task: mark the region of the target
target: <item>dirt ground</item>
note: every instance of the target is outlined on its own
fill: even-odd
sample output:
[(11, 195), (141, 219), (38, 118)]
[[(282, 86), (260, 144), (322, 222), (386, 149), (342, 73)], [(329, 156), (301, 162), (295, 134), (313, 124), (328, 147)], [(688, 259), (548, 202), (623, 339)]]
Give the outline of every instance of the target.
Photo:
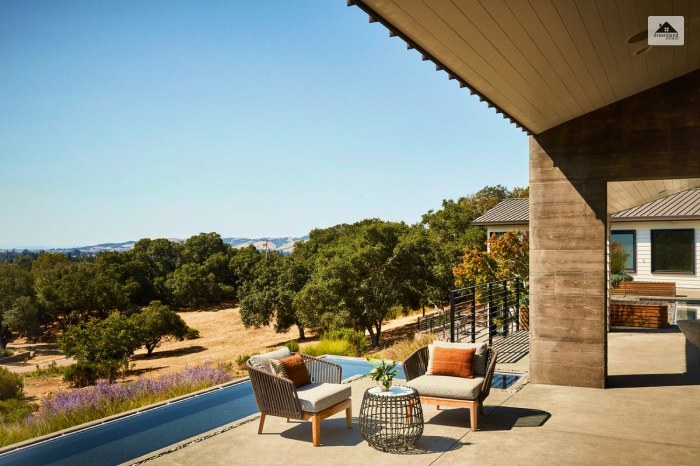
[[(241, 320), (238, 307), (221, 309), (181, 312), (179, 314), (189, 326), (198, 330), (201, 335), (199, 339), (180, 341), (166, 341), (156, 348), (152, 356), (147, 359), (145, 349), (138, 350), (132, 360), (133, 373), (128, 379), (143, 375), (151, 377), (181, 369), (186, 365), (198, 365), (208, 362), (213, 364), (224, 363), (233, 363), (238, 377), (248, 375), (236, 366), (236, 359), (241, 355), (248, 355), (271, 350), (299, 336), (296, 327), (285, 333), (276, 333), (272, 327), (254, 328), (245, 328)], [(59, 390), (68, 388), (60, 376), (55, 377), (37, 377), (25, 378), (25, 396), (34, 401), (39, 401), (43, 397)], [(412, 335), (416, 315), (396, 319), (384, 325), (382, 339), (384, 345)], [(60, 366), (73, 362), (57, 353), (53, 357), (37, 356), (26, 363), (7, 367), (14, 372), (25, 372), (34, 370), (38, 363), (42, 368), (54, 361)]]

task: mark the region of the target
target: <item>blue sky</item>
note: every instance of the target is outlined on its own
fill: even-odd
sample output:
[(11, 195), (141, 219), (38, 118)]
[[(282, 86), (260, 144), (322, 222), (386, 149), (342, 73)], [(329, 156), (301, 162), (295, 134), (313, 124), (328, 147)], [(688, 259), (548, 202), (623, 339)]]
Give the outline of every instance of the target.
[(346, 8), (345, 0), (256, 2), (132, 1), (99, 2), (7, 1), (0, 4), (0, 247), (66, 247), (149, 237), (185, 237), (204, 231), (216, 231), (225, 236), (301, 236), (311, 229), (371, 217), (415, 223), (427, 209), (439, 209), (442, 199), (463, 196), (488, 185), (523, 186), (527, 184), (527, 136), (440, 72), (377, 23), (371, 25), (359, 8)]

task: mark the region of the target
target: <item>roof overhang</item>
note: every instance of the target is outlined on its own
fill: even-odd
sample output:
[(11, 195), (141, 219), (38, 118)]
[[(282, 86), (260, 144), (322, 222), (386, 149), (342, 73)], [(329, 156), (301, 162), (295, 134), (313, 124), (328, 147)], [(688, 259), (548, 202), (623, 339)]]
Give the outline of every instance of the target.
[[(369, 15), (370, 21), (382, 23), (392, 36), (403, 38), (409, 49), (416, 49), (424, 60), (434, 61), (437, 71), (442, 71), (529, 134), (538, 134), (572, 119), (661, 84), (700, 68), (700, 2), (611, 0), (602, 2), (569, 0), (561, 1), (395, 0), (349, 0), (348, 5), (357, 5)], [(685, 45), (648, 47), (646, 38), (647, 18), (656, 15), (685, 16)]]

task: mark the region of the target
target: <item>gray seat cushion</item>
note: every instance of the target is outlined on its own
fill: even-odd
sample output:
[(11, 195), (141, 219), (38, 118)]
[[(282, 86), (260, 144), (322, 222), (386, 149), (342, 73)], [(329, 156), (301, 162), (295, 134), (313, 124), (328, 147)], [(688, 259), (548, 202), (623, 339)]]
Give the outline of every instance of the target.
[(484, 379), (483, 377), (479, 377), (472, 379), (458, 377), (435, 375), (423, 375), (406, 383), (406, 385), (417, 390), (418, 394), (422, 396), (468, 400), (475, 400), (479, 397)]
[(473, 373), (476, 375), (484, 376), (487, 370), (486, 363), (486, 355), (488, 347), (487, 343), (455, 343), (438, 341), (434, 341), (431, 345), (428, 346), (429, 352), (429, 359), (426, 374), (431, 376), (432, 370), (432, 362), (434, 355), (434, 347), (440, 347), (460, 349), (468, 349), (475, 348), (476, 350), (472, 362)]
[(304, 412), (318, 413), (326, 409), (351, 397), (351, 387), (347, 384), (339, 384), (323, 383), (321, 384), (313, 383), (296, 388), (301, 407)]
[(271, 352), (251, 356), (249, 360), (252, 366), (258, 369), (262, 370), (266, 372), (271, 372), (269, 359), (282, 359), (292, 355), (291, 351), (286, 347), (282, 348)]

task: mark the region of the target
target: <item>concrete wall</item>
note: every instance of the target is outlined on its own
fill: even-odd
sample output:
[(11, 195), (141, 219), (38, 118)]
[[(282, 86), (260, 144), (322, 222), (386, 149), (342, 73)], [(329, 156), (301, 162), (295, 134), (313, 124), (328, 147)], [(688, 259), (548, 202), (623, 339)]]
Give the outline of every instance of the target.
[(530, 319), (531, 331), (530, 378), (535, 383), (596, 387), (605, 387), (607, 360), (606, 314), (607, 304), (607, 274), (606, 253), (607, 231), (607, 182), (700, 177), (700, 70), (590, 113), (530, 138)]
[[(677, 290), (700, 290), (700, 235), (700, 221), (665, 221), (661, 222), (628, 222), (612, 223), (611, 230), (634, 230), (636, 234), (636, 263), (637, 269), (635, 273), (630, 273), (636, 281), (675, 282)], [(651, 230), (658, 229), (695, 229), (695, 274), (651, 273)]]

